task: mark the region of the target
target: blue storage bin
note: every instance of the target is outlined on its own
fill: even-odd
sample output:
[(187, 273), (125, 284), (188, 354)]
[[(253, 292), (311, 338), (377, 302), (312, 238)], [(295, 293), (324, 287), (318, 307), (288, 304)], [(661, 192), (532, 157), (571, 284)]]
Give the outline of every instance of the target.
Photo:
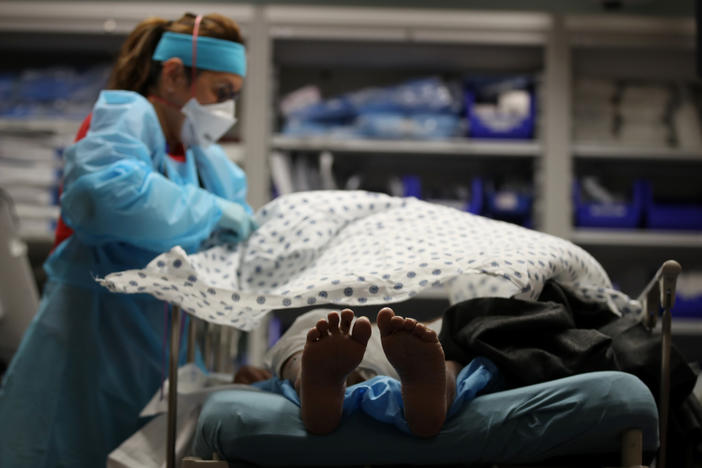
[(486, 198), (486, 208), (485, 213), (488, 217), (521, 225), (530, 228), (532, 224), (531, 219), (532, 195), (513, 190), (488, 190)]
[[(484, 202), (484, 183), (482, 179), (478, 178), (471, 179), (470, 190), (470, 198), (466, 202), (462, 209), (465, 211), (474, 214), (481, 214)], [(409, 197), (414, 197), (420, 199), (424, 199), (422, 195), (422, 190), (421, 177), (414, 175), (406, 175), (401, 177), (404, 188), (404, 196)]]
[[(465, 89), (464, 96), (465, 109), (468, 122), (468, 136), (475, 138), (498, 139), (533, 139), (536, 117), (536, 105), (534, 93), (529, 79), (520, 79), (504, 80), (504, 82), (513, 85), (512, 89), (526, 91), (529, 96), (529, 110), (525, 115), (521, 116), (505, 113), (496, 112), (488, 117), (477, 112), (476, 107), (484, 99), (485, 90), (489, 87), (500, 87), (500, 81), (483, 81), (479, 82), (473, 81), (468, 83)], [(495, 95), (490, 97), (497, 99)]]
[(2, 73), (0, 76), (0, 115), (4, 116), (10, 114), (15, 98), (15, 89), (18, 78), (16, 74), (10, 73)]
[(482, 179), (478, 178), (474, 178), (471, 182), (471, 197), (466, 206), (465, 211), (474, 214), (480, 215), (483, 211), (484, 199), (484, 183)]
[(642, 219), (644, 208), (644, 200), (646, 188), (646, 182), (642, 181), (636, 181), (633, 187), (631, 200), (627, 203), (615, 203), (607, 204), (596, 202), (584, 202), (581, 197), (580, 183), (575, 181), (573, 197), (574, 203), (575, 225), (579, 227), (608, 228), (622, 229), (639, 227)]
[(672, 310), (673, 316), (675, 318), (691, 318), (702, 319), (702, 296), (692, 297), (688, 297), (677, 294), (676, 297), (675, 304)]
[(404, 191), (403, 196), (408, 197), (414, 197), (420, 199), (422, 198), (421, 180), (419, 176), (410, 175), (406, 175), (401, 178), (403, 183)]
[(654, 200), (653, 191), (649, 183), (645, 189), (645, 197), (646, 227), (650, 229), (673, 230), (702, 230), (702, 202), (696, 203), (667, 203), (657, 202)]

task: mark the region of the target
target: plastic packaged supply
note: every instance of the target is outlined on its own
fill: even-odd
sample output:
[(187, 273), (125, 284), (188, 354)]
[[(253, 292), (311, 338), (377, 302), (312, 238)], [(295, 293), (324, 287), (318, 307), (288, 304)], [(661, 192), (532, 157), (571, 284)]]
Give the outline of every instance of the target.
[(321, 103), (322, 99), (320, 90), (317, 86), (309, 85), (292, 92), (283, 97), (280, 102), (280, 110), (283, 116), (288, 117), (308, 107)]
[(351, 124), (336, 124), (294, 119), (287, 120), (282, 129), (282, 134), (292, 137), (310, 138), (319, 137), (325, 137), (337, 139), (351, 139), (359, 136), (358, 132), (355, 126)]
[(516, 126), (523, 120), (523, 116), (512, 113), (504, 113), (498, 107), (491, 105), (477, 104), (474, 108), (474, 114), (488, 126), (496, 131), (501, 131), (506, 132), (512, 129)]
[(444, 114), (425, 114), (405, 115), (389, 113), (370, 113), (360, 115), (356, 122), (359, 133), (366, 138), (409, 139), (444, 139), (457, 136), (461, 133), (460, 126), (460, 119), (456, 116)]
[(441, 79), (433, 77), (423, 79), (413, 80), (398, 85), (379, 88), (367, 88), (349, 94), (348, 97), (357, 113), (399, 113), (416, 114), (457, 113), (459, 104), (453, 97), (449, 88)]
[(344, 96), (341, 96), (312, 104), (292, 111), (288, 118), (304, 121), (309, 121), (339, 123), (342, 121), (355, 118), (356, 112), (348, 98)]

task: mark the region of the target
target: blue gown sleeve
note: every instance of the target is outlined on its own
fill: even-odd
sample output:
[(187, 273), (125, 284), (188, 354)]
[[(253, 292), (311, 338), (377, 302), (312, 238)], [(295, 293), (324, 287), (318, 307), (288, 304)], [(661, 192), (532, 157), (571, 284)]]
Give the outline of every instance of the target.
[(202, 177), (206, 179), (211, 187), (212, 192), (225, 199), (236, 203), (242, 206), (250, 215), (253, 211), (246, 201), (247, 189), (247, 182), (245, 173), (237, 164), (231, 161), (219, 144), (212, 144), (206, 149), (199, 147), (195, 147), (189, 150), (194, 155), (198, 170)]
[(176, 245), (193, 247), (209, 236), (222, 215), (217, 196), (193, 185), (178, 185), (155, 170), (165, 155), (165, 141), (156, 116), (148, 101), (135, 93), (110, 91), (102, 93), (94, 109), (90, 132), (79, 142), (67, 149), (64, 177), (64, 191), (61, 199), (62, 217), (83, 242), (92, 245), (118, 241), (159, 252), (166, 251)]

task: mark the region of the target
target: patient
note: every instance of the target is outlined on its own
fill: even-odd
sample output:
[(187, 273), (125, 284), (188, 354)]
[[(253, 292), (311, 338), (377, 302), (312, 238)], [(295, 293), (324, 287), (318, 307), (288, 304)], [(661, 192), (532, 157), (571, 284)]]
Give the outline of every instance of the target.
[[(437, 333), (441, 321), (425, 324), (395, 315), (392, 309), (386, 307), (378, 312), (377, 325), (372, 325), (366, 317), (360, 317), (352, 324), (355, 314), (348, 308), (340, 312), (317, 309), (300, 316), (269, 353), (269, 364), (281, 378), (291, 381), (300, 398), (302, 420), (309, 433), (326, 434), (334, 430), (341, 421), (345, 390), (346, 386), (363, 381), (375, 375), (387, 375), (400, 379), (405, 416), (411, 433), (421, 437), (432, 437), (440, 431), (456, 392), (456, 376), (463, 366), (456, 361), (446, 361)], [(235, 378), (235, 382), (248, 383), (266, 376), (261, 370), (249, 367), (241, 369)]]

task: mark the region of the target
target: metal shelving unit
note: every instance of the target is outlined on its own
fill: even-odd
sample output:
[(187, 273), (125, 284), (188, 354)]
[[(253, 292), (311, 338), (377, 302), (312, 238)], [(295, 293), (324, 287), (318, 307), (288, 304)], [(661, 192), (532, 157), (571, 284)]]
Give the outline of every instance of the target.
[(542, 153), (542, 145), (538, 142), (525, 142), (463, 139), (420, 141), (396, 140), (366, 140), (360, 139), (346, 140), (326, 138), (300, 138), (277, 135), (272, 138), (271, 147), (278, 150), (299, 151), (325, 151), (374, 154), (395, 154), (400, 156), (423, 155), (451, 155), (509, 157), (539, 157)]
[(246, 156), (246, 149), (244, 145), (240, 143), (234, 142), (226, 142), (221, 144), (224, 151), (230, 160), (240, 165), (245, 164)]
[(645, 160), (680, 161), (697, 161), (702, 162), (702, 148), (696, 149), (674, 148), (670, 147), (656, 148), (644, 146), (637, 147), (635, 146), (613, 145), (589, 143), (581, 143), (573, 145), (571, 150), (574, 157), (586, 159), (612, 159)]
[(702, 232), (666, 231), (620, 230), (585, 229), (580, 228), (573, 231), (571, 239), (575, 243), (586, 246), (609, 246), (613, 247), (657, 248), (663, 249), (680, 248), (702, 249)]
[[(548, 62), (546, 52), (554, 40), (553, 34), (554, 16), (544, 13), (485, 12), (436, 9), (330, 7), (272, 6), (265, 10), (265, 22), (269, 30), (274, 68), (280, 62), (283, 66), (305, 68), (320, 66), (338, 68), (360, 66), (372, 73), (376, 70), (417, 70), (417, 64), (437, 70), (464, 71), (474, 69), (500, 70), (549, 69), (557, 64)], [(446, 164), (457, 164), (459, 158), (513, 158), (540, 161), (532, 166), (534, 183), (552, 184), (557, 179), (542, 175), (553, 165), (553, 159), (543, 155), (555, 156), (559, 151), (548, 151), (546, 141), (498, 141), (463, 139), (443, 141), (342, 140), (325, 138), (298, 138), (272, 133), (267, 142), (270, 151), (311, 152), (329, 151), (337, 155), (381, 155), (399, 160), (403, 158), (452, 156), (451, 162), (447, 159)], [(548, 213), (543, 197), (537, 198), (535, 211), (541, 215), (538, 226), (546, 226), (559, 215)], [(273, 105), (270, 101), (271, 114), (267, 125), (274, 121)], [(539, 188), (538, 194), (551, 193), (550, 188)]]
[(615, 15), (571, 15), (566, 18), (565, 26), (569, 34), (569, 42), (572, 47), (586, 47), (606, 49), (610, 47), (641, 48), (685, 48), (694, 49), (695, 27), (694, 18), (654, 18), (637, 16)]
[(0, 132), (35, 132), (50, 133), (60, 135), (75, 135), (81, 124), (81, 121), (62, 119), (58, 118), (54, 119), (24, 119), (0, 118)]
[[(595, 77), (617, 80), (637, 80), (667, 82), (693, 81), (697, 79), (694, 62), (695, 26), (693, 18), (656, 18), (619, 15), (572, 15), (565, 18), (565, 39), (568, 43), (572, 71), (580, 76)], [(702, 232), (678, 231), (664, 231), (572, 228), (568, 239), (594, 252), (603, 264), (609, 264), (613, 280), (617, 281), (617, 270), (623, 282), (634, 270), (654, 269), (662, 256), (672, 255), (688, 270), (702, 268)], [(665, 183), (664, 172), (670, 170), (674, 177), (686, 176), (692, 168), (702, 168), (702, 148), (686, 148), (635, 146), (612, 143), (597, 143), (570, 141), (569, 150), (572, 162), (585, 172), (600, 174), (606, 179), (609, 170), (621, 177), (641, 178), (660, 177), (656, 182)], [(687, 322), (679, 322), (675, 332), (689, 329)], [(570, 95), (567, 102), (572, 103)]]
[[(142, 3), (132, 2), (101, 1), (97, 2), (75, 1), (31, 1), (27, 2), (3, 1), (0, 4), (0, 32), (40, 32), (53, 34), (126, 35), (143, 19), (154, 16), (170, 19), (179, 17), (186, 11), (194, 8), (171, 2), (146, 2)], [(204, 12), (218, 12), (236, 19), (245, 35), (247, 27), (252, 17), (254, 8), (251, 4), (197, 3), (197, 10)]]
[(272, 38), (325, 40), (340, 39), (364, 41), (379, 40), (408, 42), (457, 43), (475, 43), (508, 45), (545, 44), (551, 24), (551, 15), (539, 13), (501, 13), (474, 11), (458, 11), (435, 9), (327, 7), (283, 6), (272, 6), (266, 10), (266, 21), (270, 26), (270, 34)]
[[(184, 11), (219, 12), (238, 21), (247, 40), (249, 77), (243, 90), (242, 143), (225, 147), (232, 158), (244, 165), (249, 181), (249, 202), (257, 209), (270, 200), (270, 169), (267, 161), (272, 150), (309, 151), (331, 151), (366, 154), (380, 153), (409, 158), (421, 154), (500, 158), (505, 156), (535, 160), (533, 178), (537, 195), (535, 209), (539, 229), (585, 246), (612, 247), (617, 251), (632, 249), (628, 261), (636, 262), (635, 254), (643, 249), (676, 247), (695, 250), (697, 257), (702, 249), (702, 233), (628, 231), (624, 232), (574, 229), (571, 224), (572, 169), (575, 158), (608, 159), (702, 161), (702, 151), (617, 147), (605, 145), (574, 144), (571, 137), (571, 82), (574, 50), (579, 48), (606, 54), (614, 47), (623, 50), (694, 50), (695, 27), (692, 19), (666, 19), (617, 16), (566, 16), (543, 13), (516, 13), (434, 9), (268, 5), (260, 3), (200, 3), (193, 5), (168, 2), (0, 1), (0, 39), (10, 41), (20, 37), (26, 50), (29, 44), (44, 46), (46, 41), (32, 36), (55, 36), (58, 42), (71, 35), (74, 47), (99, 48), (102, 43), (93, 39), (120, 39), (145, 17), (178, 18)], [(371, 51), (378, 43), (395, 48), (425, 46), (420, 56), (441, 64), (445, 56), (432, 57), (427, 48), (439, 45), (446, 48), (466, 47), (472, 52), (458, 57), (453, 65), (459, 67), (482, 60), (494, 69), (493, 51), (511, 49), (510, 61), (536, 52), (542, 61), (545, 84), (542, 126), (547, 130), (538, 142), (520, 142), (462, 140), (429, 142), (299, 139), (273, 134), (273, 99), (274, 59), (277, 43), (302, 41), (321, 43), (327, 48), (317, 52), (340, 65), (342, 61), (334, 52), (335, 44), (357, 43)], [(0, 120), (0, 129), (40, 131), (74, 134), (81, 122), (13, 121)], [(702, 334), (702, 325), (695, 321), (676, 320), (673, 329)], [(300, 54), (285, 58), (305, 66), (314, 57)], [(422, 297), (445, 299), (445, 291), (427, 291)], [(343, 64), (353, 65), (367, 59), (361, 54)], [(31, 239), (48, 249), (50, 239)], [(259, 349), (265, 342), (261, 336), (251, 342)], [(476, 57), (471, 53), (480, 48), (490, 51)], [(251, 349), (254, 363), (263, 351)], [(391, 63), (405, 64), (400, 53)], [(386, 65), (376, 55), (374, 65)], [(666, 66), (654, 72), (667, 73)]]
[[(242, 144), (224, 145), (229, 155), (245, 167), (249, 179), (250, 203), (258, 208), (270, 200), (270, 171), (267, 158), (271, 151), (331, 152), (366, 155), (381, 154), (399, 158), (426, 155), (492, 158), (534, 159), (534, 180), (537, 193), (535, 208), (538, 229), (567, 238), (585, 246), (632, 248), (636, 249), (666, 245), (692, 249), (700, 249), (699, 233), (653, 232), (638, 231), (626, 232), (575, 229), (570, 225), (572, 173), (574, 160), (677, 161), (702, 162), (702, 150), (663, 148), (635, 148), (603, 144), (573, 143), (570, 132), (571, 106), (571, 81), (574, 53), (583, 50), (596, 54), (607, 54), (613, 48), (635, 52), (642, 49), (692, 52), (695, 30), (692, 19), (588, 15), (556, 15), (544, 13), (519, 13), (432, 9), (226, 4), (214, 2), (198, 4), (198, 11), (216, 11), (236, 19), (247, 38), (250, 75), (259, 78), (248, 80), (243, 93)], [(335, 64), (355, 65), (366, 57), (341, 58), (335, 50), (338, 44), (356, 44), (371, 55), (384, 44), (390, 48), (383, 52), (441, 44), (443, 49), (485, 50), (491, 52), (480, 57), (491, 67), (518, 59), (526, 52), (540, 54), (545, 78), (542, 125), (547, 130), (537, 142), (459, 140), (443, 141), (334, 140), (322, 138), (292, 138), (275, 134), (273, 128), (273, 85), (276, 50), (283, 44), (323, 44), (311, 55), (287, 54), (284, 59), (303, 66), (321, 58)], [(26, 2), (0, 1), (0, 36), (9, 37), (16, 33), (36, 33), (55, 35), (58, 40), (68, 34), (86, 39), (124, 36), (143, 18), (154, 15), (167, 18), (179, 17), (186, 9), (180, 4), (104, 2)], [(18, 121), (0, 120), (0, 129), (12, 131), (45, 131), (60, 134), (74, 134), (81, 122), (59, 121)], [(512, 51), (502, 63), (490, 57), (496, 51)], [(431, 54), (422, 49), (414, 60), (431, 59)], [(407, 63), (393, 60), (380, 66), (400, 66)], [(448, 57), (442, 56), (435, 60), (442, 62)]]

